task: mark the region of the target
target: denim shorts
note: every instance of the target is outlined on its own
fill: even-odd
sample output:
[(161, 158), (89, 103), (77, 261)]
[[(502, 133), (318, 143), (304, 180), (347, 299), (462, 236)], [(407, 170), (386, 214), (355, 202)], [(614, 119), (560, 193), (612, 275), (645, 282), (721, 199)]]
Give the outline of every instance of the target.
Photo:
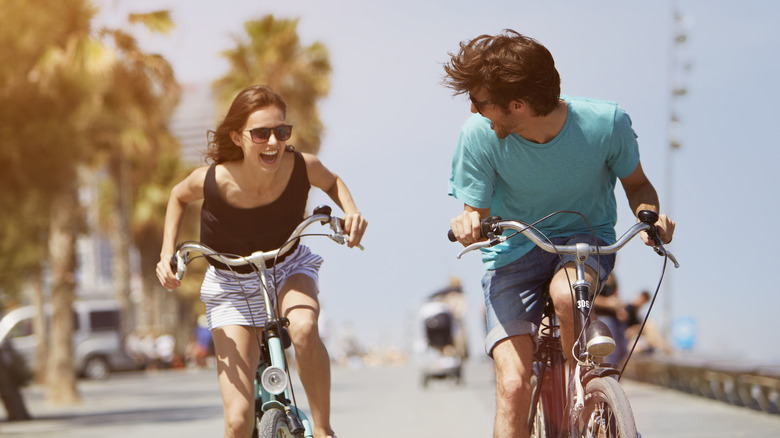
[[(542, 318), (550, 282), (555, 273), (565, 265), (574, 261), (574, 256), (549, 253), (535, 246), (531, 251), (508, 265), (492, 270), (487, 271), (482, 280), (483, 291), (485, 296), (487, 335), (485, 343), (486, 353), (492, 357), (492, 351), (496, 344), (509, 337), (529, 334), (535, 338)], [(594, 255), (588, 257), (585, 264), (598, 273), (603, 284), (615, 265), (615, 255)], [(582, 242), (594, 244), (594, 237), (588, 233), (550, 239), (556, 245), (571, 245)], [(598, 239), (598, 245), (606, 245), (605, 241)]]

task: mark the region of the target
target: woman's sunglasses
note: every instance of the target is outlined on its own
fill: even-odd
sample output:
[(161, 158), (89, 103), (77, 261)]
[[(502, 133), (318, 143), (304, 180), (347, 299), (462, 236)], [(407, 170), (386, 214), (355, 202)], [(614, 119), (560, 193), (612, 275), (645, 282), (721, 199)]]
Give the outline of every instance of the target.
[(277, 141), (287, 141), (291, 136), (293, 126), (284, 124), (271, 128), (256, 128), (249, 130), (243, 130), (250, 132), (252, 141), (255, 143), (263, 143), (268, 141), (272, 132)]

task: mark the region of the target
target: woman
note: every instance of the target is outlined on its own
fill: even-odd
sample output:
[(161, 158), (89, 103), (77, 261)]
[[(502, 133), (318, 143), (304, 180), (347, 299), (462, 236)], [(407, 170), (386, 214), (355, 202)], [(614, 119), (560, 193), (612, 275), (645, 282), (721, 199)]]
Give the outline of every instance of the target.
[[(157, 266), (157, 276), (164, 287), (174, 289), (180, 285), (169, 265), (185, 210), (189, 203), (203, 199), (201, 219), (201, 241), (219, 252), (247, 255), (255, 251), (279, 249), (303, 218), (310, 185), (320, 188), (343, 210), (349, 248), (359, 244), (367, 224), (356, 206), (346, 185), (313, 155), (297, 152), (285, 144), (293, 128), (285, 123), (287, 103), (268, 86), (252, 86), (242, 91), (234, 100), (225, 118), (214, 133), (209, 145), (208, 156), (213, 162), (210, 166), (198, 168), (173, 188), (167, 207), (160, 261)], [(260, 356), (256, 336), (265, 322), (265, 313), (260, 295), (249, 293), (250, 307), (232, 275), (216, 260), (211, 259), (201, 290), (214, 340), (219, 383), (224, 405), (225, 437), (249, 437), (253, 428), (253, 380)], [(301, 243), (281, 256), (272, 272), (278, 285), (281, 315), (290, 319), (289, 332), (294, 346), (299, 375), (309, 400), (316, 437), (335, 437), (330, 424), (330, 369), (328, 353), (319, 336), (317, 321), (319, 311), (317, 277), (322, 260)], [(246, 291), (255, 291), (257, 287), (247, 287), (246, 282), (258, 280), (252, 273), (237, 273)]]

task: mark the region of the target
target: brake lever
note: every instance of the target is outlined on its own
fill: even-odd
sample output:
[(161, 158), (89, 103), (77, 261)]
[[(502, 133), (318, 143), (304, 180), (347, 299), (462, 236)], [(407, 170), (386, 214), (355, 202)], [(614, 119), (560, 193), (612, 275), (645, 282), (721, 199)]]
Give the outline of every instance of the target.
[(184, 277), (186, 272), (187, 266), (187, 261), (188, 255), (182, 256), (178, 255), (178, 251), (171, 256), (170, 265), (172, 270), (175, 275), (177, 280), (181, 281)]
[[(328, 237), (335, 242), (341, 245), (347, 244), (346, 237), (348, 234), (344, 233), (343, 226), (343, 218), (331, 217), (330, 222), (332, 232)], [(363, 251), (364, 247), (357, 243), (356, 247)]]
[(656, 253), (660, 256), (665, 257), (672, 261), (675, 268), (679, 268), (680, 266), (676, 259), (677, 258), (662, 245), (655, 245), (653, 248)]
[(491, 239), (474, 243), (469, 245), (462, 250), (456, 257), (459, 259), (465, 254), (475, 250), (494, 246), (507, 240), (508, 237), (504, 236), (496, 236)]

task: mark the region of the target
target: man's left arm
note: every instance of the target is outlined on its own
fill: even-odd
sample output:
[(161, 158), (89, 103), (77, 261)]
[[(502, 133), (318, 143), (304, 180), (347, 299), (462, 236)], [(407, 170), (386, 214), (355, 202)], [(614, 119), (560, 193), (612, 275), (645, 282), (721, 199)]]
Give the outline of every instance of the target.
[[(620, 179), (628, 200), (630, 206), (635, 216), (642, 210), (651, 210), (659, 213), (659, 220), (655, 223), (660, 237), (665, 244), (671, 242), (675, 227), (675, 223), (664, 214), (660, 214), (660, 209), (658, 196), (654, 187), (645, 174), (640, 161), (633, 172), (626, 177)], [(649, 238), (646, 233), (642, 233), (642, 239), (648, 245), (654, 244)]]

